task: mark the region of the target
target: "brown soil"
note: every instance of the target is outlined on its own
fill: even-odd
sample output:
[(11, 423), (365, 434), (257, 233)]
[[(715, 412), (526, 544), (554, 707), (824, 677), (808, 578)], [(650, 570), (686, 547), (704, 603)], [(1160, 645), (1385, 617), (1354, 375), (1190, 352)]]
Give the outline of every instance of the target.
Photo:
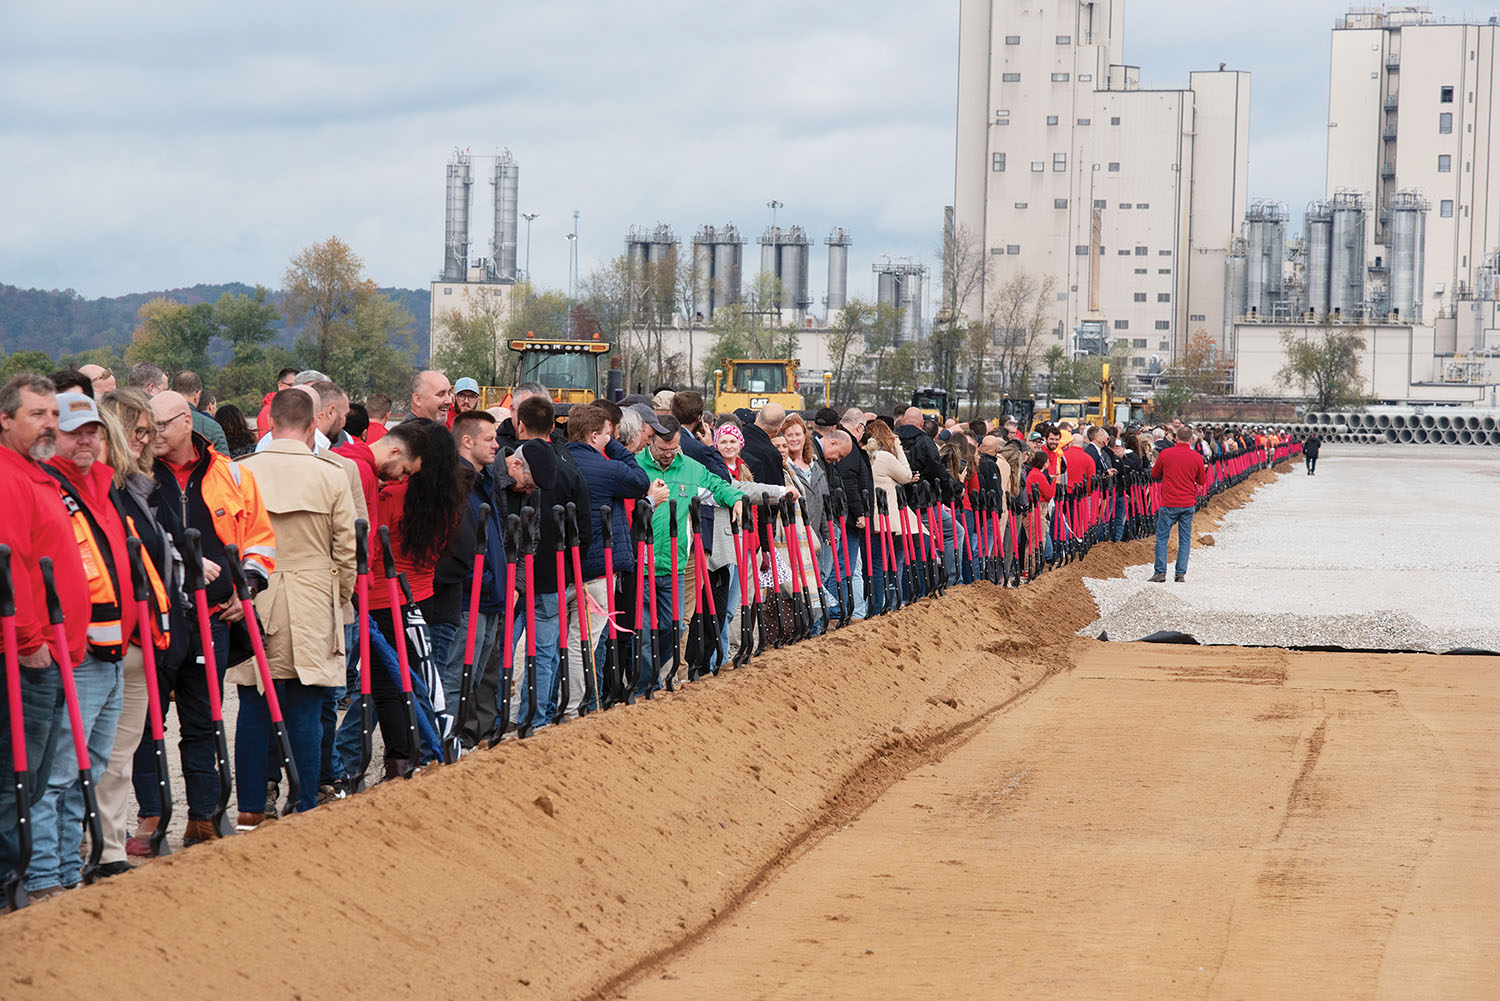
[[(1415, 960), (1460, 931), (1480, 956), (1495, 957), (1495, 922), (1477, 928), (1460, 909), (1431, 915), (1468, 859), (1469, 841), (1449, 836), (1446, 856), (1437, 845), (1444, 832), (1494, 833), (1493, 804), (1450, 799), (1471, 789), (1466, 771), (1436, 782), (1444, 754), (1494, 769), (1474, 740), (1451, 749), (1400, 714), (1385, 713), (1389, 745), (1366, 770), (1348, 766), (1357, 721), (1394, 698), (1395, 678), (1382, 676), (1382, 695), (1350, 679), (1346, 696), (1308, 687), (1283, 653), (1169, 650), (1154, 668), (1122, 648), (1072, 636), (1095, 615), (1080, 576), (1110, 576), (1146, 557), (1148, 542), (1107, 547), (1014, 593), (985, 585), (954, 589), (941, 601), (858, 625), (646, 704), (579, 721), (223, 842), (207, 845), (0, 920), (0, 998), (146, 997), (347, 998), (353, 985), (366, 997), (569, 997), (630, 995), (670, 981), (676, 962), (715, 969), (693, 996), (763, 996), (772, 986), (761, 948), (705, 952), (701, 944), (735, 933), (762, 895), (805, 880), (835, 918), (811, 935), (792, 916), (752, 936), (769, 948), (890, 913), (894, 938), (935, 951), (907, 950), (908, 980), (955, 993), (978, 991), (974, 957), (991, 960), (1019, 937), (1030, 969), (1158, 970), (1150, 950), (1179, 939), (1222, 944), (1214, 969), (1255, 970), (1230, 963), (1251, 940), (1194, 924), (1230, 895), (1234, 921), (1268, 907), (1256, 888), (1286, 886), (1289, 899), (1327, 902), (1317, 883), (1349, 890), (1339, 914), (1299, 905), (1288, 928), (1326, 945), (1344, 928), (1387, 927), (1387, 961), (1399, 943)], [(928, 928), (897, 920), (869, 888), (833, 887), (851, 821), (861, 832), (905, 797), (908, 811), (939, 826), (998, 810), (1015, 818), (992, 854), (976, 836), (942, 850), (933, 868), (895, 842), (862, 862), (922, 900)], [(1371, 800), (1378, 787), (1422, 810), (1384, 814), (1358, 858), (1380, 857), (1381, 880), (1401, 866), (1424, 921), (1404, 923), (1383, 909), (1402, 900), (1363, 890), (1368, 872), (1344, 861), (1341, 786), (1322, 777), (1331, 757)], [(853, 969), (804, 967), (784, 982), (787, 996), (873, 994)], [(905, 789), (968, 755), (985, 755), (952, 779), (979, 782), (955, 800), (938, 785), (914, 800)], [(1267, 854), (1267, 824), (1281, 865), (1247, 886), (1232, 856), (1240, 844)], [(1295, 782), (1311, 747), (1311, 718), (1329, 720), (1308, 778)], [(1249, 822), (1251, 810), (1321, 818), (1320, 825)], [(1154, 848), (1194, 861), (1175, 870), (1146, 865)], [(1248, 494), (1244, 487), (1210, 505), (1206, 524)], [(967, 960), (941, 962), (940, 925)], [(1434, 696), (1458, 713), (1463, 697), (1433, 682)], [(1449, 860), (1428, 883), (1411, 875), (1436, 857)], [(1104, 837), (1111, 831), (1136, 832), (1128, 850)], [(1098, 934), (1091, 913), (1131, 934)], [(1351, 948), (1349, 963), (1370, 969), (1371, 954)], [(1407, 744), (1425, 749), (1414, 765), (1401, 756)], [(1257, 982), (1225, 978), (1221, 991)], [(1059, 684), (1041, 683), (1080, 665)]]

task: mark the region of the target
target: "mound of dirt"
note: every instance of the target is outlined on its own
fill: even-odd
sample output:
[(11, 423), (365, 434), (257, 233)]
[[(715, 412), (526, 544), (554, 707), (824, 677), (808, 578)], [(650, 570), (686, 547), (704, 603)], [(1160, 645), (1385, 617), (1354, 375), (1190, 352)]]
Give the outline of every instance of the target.
[[(1108, 576), (1142, 560), (1148, 542), (1097, 547), (1088, 558), (1011, 592), (983, 584), (950, 590), (946, 597), (759, 658), (750, 666), (635, 706), (582, 719), (257, 830), (200, 847), (0, 920), (0, 995), (7, 998), (172, 997), (346, 999), (352, 983), (370, 997), (568, 997), (600, 995), (683, 947), (780, 867), (858, 813), (912, 768), (943, 755), (989, 716), (1070, 665), (1090, 641), (1072, 635), (1095, 614), (1081, 576)], [(1215, 500), (1201, 517), (1211, 521), (1250, 492), (1245, 486)]]

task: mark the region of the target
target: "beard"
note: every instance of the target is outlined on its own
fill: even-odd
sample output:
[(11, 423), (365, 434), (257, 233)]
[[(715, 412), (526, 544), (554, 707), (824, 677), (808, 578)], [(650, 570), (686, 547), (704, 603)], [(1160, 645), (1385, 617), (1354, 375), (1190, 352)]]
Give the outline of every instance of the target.
[(30, 457), (37, 462), (47, 462), (55, 456), (55, 435), (43, 431), (35, 440), (29, 450)]

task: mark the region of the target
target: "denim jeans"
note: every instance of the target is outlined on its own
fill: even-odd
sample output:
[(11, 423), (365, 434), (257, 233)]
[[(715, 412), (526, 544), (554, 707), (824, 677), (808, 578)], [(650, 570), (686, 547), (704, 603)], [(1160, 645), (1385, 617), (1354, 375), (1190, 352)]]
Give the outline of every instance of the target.
[[(869, 613), (862, 577), (863, 562), (862, 557), (862, 529), (857, 540), (852, 529), (849, 534), (848, 558), (850, 577), (846, 584), (852, 605), (851, 615), (852, 619), (865, 619)], [(838, 604), (840, 594), (838, 580), (843, 574), (843, 563), (842, 532), (836, 522), (834, 528), (834, 538), (830, 545), (819, 551), (819, 566), (827, 590), (831, 596), (831, 604)], [(836, 550), (839, 570), (835, 572), (833, 561)]]
[[(78, 884), (81, 876), (80, 852), (85, 814), (85, 807), (69, 713), (64, 712), (56, 737), (53, 758), (44, 793), (33, 809), (33, 854), (26, 880), (28, 891)], [(119, 663), (100, 660), (88, 655), (75, 667), (74, 676), (92, 774), (102, 776), (108, 765), (123, 699), (122, 673)]]
[[(321, 757), (322, 731), (322, 710), (328, 690), (324, 687), (303, 685), (298, 679), (275, 679), (274, 685), (291, 746), (292, 758), (297, 770), (300, 786), (296, 812), (304, 812), (316, 806)], [(268, 770), (266, 756), (262, 749), (274, 740), (268, 701), (256, 686), (242, 686), (238, 687), (239, 700), (235, 744), (235, 765), (239, 811), (245, 813), (265, 813)]]
[[(441, 680), (445, 698), (444, 703), (448, 712), (453, 713), (457, 704), (458, 686), (465, 636), (463, 622), (455, 623), (427, 621), (427, 628), (432, 660)], [(447, 677), (451, 663), (453, 682), (450, 690)]]
[[(31, 786), (31, 805), (35, 805), (45, 791), (52, 766), (64, 715), (64, 704), (60, 678), (56, 664), (49, 662), (47, 667), (39, 669), (20, 667), (19, 672), (27, 763)], [(9, 699), (0, 698), (0, 876), (8, 877), (15, 869), (19, 849)]]
[(1314, 473), (1318, 457), (1316, 453), (1310, 454), (1304, 453), (1306, 471), (1309, 475)]
[(1126, 525), (1127, 505), (1124, 495), (1117, 495), (1110, 537), (1112, 541), (1119, 542), (1123, 540)]
[(1165, 574), (1168, 554), (1168, 542), (1173, 524), (1178, 525), (1178, 548), (1175, 567), (1175, 575), (1185, 575), (1188, 563), (1191, 541), (1192, 524), (1195, 506), (1181, 507), (1161, 507), (1157, 516), (1154, 571), (1158, 574)]
[[(555, 591), (536, 594), (535, 599), (535, 668), (537, 699), (537, 717), (529, 721), (535, 730), (547, 725), (555, 711), (559, 682), (559, 627), (557, 595)], [(528, 721), (528, 711), (526, 667), (526, 637), (525, 604), (530, 598), (523, 593), (514, 628), (516, 643), (513, 678), (514, 721), (518, 727)]]
[[(342, 778), (352, 778), (362, 753), (362, 716), (360, 708), (360, 669), (358, 663), (357, 623), (355, 639), (349, 646), (349, 665), (346, 669), (346, 692), (350, 700), (350, 707), (339, 724), (335, 738), (331, 764), (335, 775)], [(397, 679), (399, 669), (396, 652), (379, 629), (372, 626), (370, 630), (370, 651), (376, 673), (388, 679)], [(372, 675), (372, 699), (374, 690)]]

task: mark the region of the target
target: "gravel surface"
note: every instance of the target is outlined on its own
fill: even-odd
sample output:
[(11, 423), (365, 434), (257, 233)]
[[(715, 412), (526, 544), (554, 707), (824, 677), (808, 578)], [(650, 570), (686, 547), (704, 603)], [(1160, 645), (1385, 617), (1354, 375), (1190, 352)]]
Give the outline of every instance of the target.
[(1494, 498), (1500, 494), (1500, 456), (1463, 448), (1389, 448), (1342, 454), (1326, 447), (1315, 477), (1306, 476), (1300, 468), (1256, 492), (1250, 504), (1228, 514), (1209, 548), (1194, 544), (1185, 584), (1172, 583), (1173, 563), (1168, 560), (1168, 584), (1150, 584), (1151, 565), (1128, 567), (1123, 578), (1086, 580), (1101, 617), (1080, 632), (1090, 636), (1105, 630), (1113, 641), (1133, 640), (1163, 629), (1190, 633), (1203, 643), (1442, 651), (1464, 646), (1500, 650), (1500, 587), (1495, 586), (1500, 543), (1493, 530)]

